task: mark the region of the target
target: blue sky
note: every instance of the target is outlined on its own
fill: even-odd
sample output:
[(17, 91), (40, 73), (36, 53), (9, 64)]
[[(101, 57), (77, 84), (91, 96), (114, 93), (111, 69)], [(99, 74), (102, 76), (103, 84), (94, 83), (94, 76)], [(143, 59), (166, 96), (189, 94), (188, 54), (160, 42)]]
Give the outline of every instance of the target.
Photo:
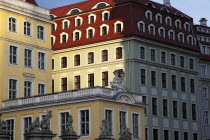
[[(203, 17), (207, 18), (209, 20), (208, 24), (210, 27), (210, 0), (171, 0), (171, 2), (172, 6), (176, 8), (190, 16), (194, 18), (194, 23), (198, 24), (199, 23), (199, 19)], [(40, 6), (44, 8), (45, 8), (49, 9), (66, 5), (83, 1), (85, 0), (36, 0), (39, 5)], [(163, 0), (152, 0), (159, 3), (163, 3)]]

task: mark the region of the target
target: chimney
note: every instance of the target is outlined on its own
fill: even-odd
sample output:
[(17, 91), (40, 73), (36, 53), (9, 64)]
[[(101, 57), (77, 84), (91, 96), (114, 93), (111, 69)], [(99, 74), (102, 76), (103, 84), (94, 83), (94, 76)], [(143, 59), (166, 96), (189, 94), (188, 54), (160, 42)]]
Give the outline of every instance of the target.
[(163, 0), (164, 5), (168, 7), (172, 6), (171, 5), (170, 0)]
[(201, 26), (207, 26), (207, 21), (209, 21), (205, 18), (201, 18), (200, 21), (199, 21)]

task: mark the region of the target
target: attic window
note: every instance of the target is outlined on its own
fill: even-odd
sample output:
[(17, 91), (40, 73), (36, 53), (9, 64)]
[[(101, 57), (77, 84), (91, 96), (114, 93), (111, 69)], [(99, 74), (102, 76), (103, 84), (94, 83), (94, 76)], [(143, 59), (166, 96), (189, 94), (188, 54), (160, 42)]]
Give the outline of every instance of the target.
[(164, 12), (168, 12), (168, 9), (165, 7), (164, 6), (161, 10)]
[(77, 9), (73, 9), (75, 10), (72, 10), (70, 14), (73, 14), (81, 12)]
[(155, 7), (152, 3), (148, 2), (150, 3), (145, 4), (150, 7), (155, 8)]
[(179, 12), (177, 12), (174, 14), (181, 17), (183, 15)]
[(99, 3), (97, 6), (97, 8), (99, 8), (107, 6), (106, 3)]

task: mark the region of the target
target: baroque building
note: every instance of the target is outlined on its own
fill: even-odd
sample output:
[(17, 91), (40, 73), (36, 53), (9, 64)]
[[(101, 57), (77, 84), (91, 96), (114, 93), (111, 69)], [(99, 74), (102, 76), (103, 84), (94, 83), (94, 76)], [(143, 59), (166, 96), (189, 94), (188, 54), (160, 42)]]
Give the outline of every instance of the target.
[(197, 38), (199, 45), (201, 53), (199, 59), (199, 70), (198, 68), (199, 76), (199, 86), (200, 104), (200, 108), (202, 132), (202, 140), (210, 140), (210, 137), (209, 130), (210, 132), (209, 116), (210, 111), (209, 104), (210, 103), (209, 98), (210, 80), (210, 72), (209, 74), (210, 68), (210, 27), (208, 26), (207, 25), (207, 20), (204, 18), (203, 17), (200, 21), (200, 25), (195, 25), (195, 27)]
[(158, 140), (160, 139), (167, 140), (171, 139), (176, 140), (197, 140), (201, 138), (201, 131), (199, 123), (198, 106), (199, 108), (199, 94), (198, 81), (199, 83), (198, 63), (200, 52), (196, 39), (196, 35), (194, 30), (193, 19), (189, 16), (171, 6), (170, 0), (164, 0), (164, 4), (161, 4), (147, 0), (90, 0), (86, 1), (53, 9), (51, 9), (51, 16), (55, 24), (52, 25), (52, 44), (53, 54), (52, 58), (53, 70), (53, 82), (52, 91), (59, 92), (97, 86), (110, 87), (109, 81), (113, 78), (112, 71), (117, 70), (120, 72), (125, 71), (126, 76), (125, 80), (128, 87), (133, 93), (143, 94), (143, 102), (148, 105), (145, 111), (145, 132), (146, 140)]

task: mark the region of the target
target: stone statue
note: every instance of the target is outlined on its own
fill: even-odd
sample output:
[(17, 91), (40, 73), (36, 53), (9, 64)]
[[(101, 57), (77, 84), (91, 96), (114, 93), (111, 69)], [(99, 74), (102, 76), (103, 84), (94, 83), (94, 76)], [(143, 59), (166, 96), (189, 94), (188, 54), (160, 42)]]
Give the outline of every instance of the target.
[(73, 129), (73, 119), (72, 115), (69, 114), (68, 118), (67, 119), (66, 128), (65, 135), (77, 136), (76, 135), (76, 134), (74, 130)]
[(126, 124), (124, 121), (121, 125), (120, 133), (119, 136), (120, 134), (120, 139), (118, 140), (132, 140), (132, 133), (131, 133), (129, 128), (127, 128)]
[(128, 90), (126, 86), (126, 84), (124, 80), (125, 74), (123, 71), (121, 75), (119, 75), (119, 71), (116, 70), (113, 72), (115, 76), (112, 82), (110, 82), (111, 87), (118, 91), (124, 92), (123, 91), (127, 92)]
[(46, 115), (41, 121), (40, 123), (42, 123), (40, 125), (42, 133), (43, 132), (51, 132), (50, 129), (50, 119), (52, 116), (52, 111), (48, 111)]
[(102, 120), (102, 124), (100, 128), (101, 129), (101, 133), (99, 138), (111, 138), (112, 133), (110, 131), (110, 126), (107, 120)]
[(2, 133), (3, 134), (7, 133), (7, 123), (4, 121), (0, 121), (0, 135)]
[(29, 126), (29, 132), (36, 133), (40, 133), (41, 132), (40, 127), (40, 121), (38, 116), (35, 121)]

